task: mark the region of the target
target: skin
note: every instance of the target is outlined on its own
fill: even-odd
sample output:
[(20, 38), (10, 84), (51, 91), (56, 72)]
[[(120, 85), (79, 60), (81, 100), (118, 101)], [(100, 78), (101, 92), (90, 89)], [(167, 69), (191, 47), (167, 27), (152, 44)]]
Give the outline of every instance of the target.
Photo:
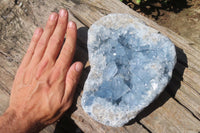
[[(0, 118), (0, 132), (9, 133), (25, 133), (38, 132), (45, 127), (50, 124), (58, 120), (63, 113), (71, 106), (75, 89), (82, 71), (83, 65), (81, 62), (76, 62), (71, 65), (75, 50), (77, 30), (75, 22), (68, 22), (68, 14), (66, 10), (63, 9), (59, 11), (59, 14), (55, 13), (51, 14), (48, 20), (44, 30), (41, 28), (37, 28), (35, 31), (28, 49), (16, 74), (11, 93), (10, 101), (8, 109), (5, 112)], [(62, 46), (64, 39), (66, 33), (66, 39), (63, 46)]]

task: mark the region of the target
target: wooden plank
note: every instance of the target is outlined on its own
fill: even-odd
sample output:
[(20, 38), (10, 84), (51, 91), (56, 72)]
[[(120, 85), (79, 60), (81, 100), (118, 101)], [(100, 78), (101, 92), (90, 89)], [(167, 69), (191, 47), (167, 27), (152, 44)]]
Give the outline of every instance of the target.
[[(193, 133), (198, 133), (200, 130), (200, 121), (194, 118), (192, 114), (188, 112), (189, 111), (175, 101), (171, 98), (164, 104), (164, 105), (158, 108), (146, 117), (145, 116), (142, 120), (141, 118), (141, 123), (142, 123), (153, 132), (158, 133), (167, 133), (171, 132), (176, 133), (186, 133), (190, 132)], [(157, 104), (159, 104), (158, 102)]]
[(3, 16), (4, 17), (1, 18), (7, 17), (6, 16), (6, 13), (4, 16), (2, 15), (4, 14), (3, 13), (7, 12), (6, 11), (6, 9), (8, 13), (10, 8), (11, 9), (12, 9), (15, 3), (13, 2), (15, 1), (7, 0), (1, 0), (0, 3), (0, 16), (2, 16)]
[(196, 91), (200, 94), (200, 81), (199, 83), (200, 76), (199, 74), (191, 70), (186, 68), (182, 65), (179, 63), (177, 63), (175, 67), (175, 71), (178, 73), (176, 74), (179, 78), (183, 78), (180, 80), (184, 80), (182, 81), (185, 82), (185, 83)]
[[(199, 114), (199, 95), (196, 90), (198, 90), (197, 86), (194, 83), (199, 81), (199, 79), (197, 78), (191, 77), (193, 78), (188, 78), (191, 74), (189, 75), (185, 74), (184, 71), (189, 71), (194, 73), (191, 73), (197, 77), (199, 76), (199, 64), (192, 61), (196, 59), (195, 55), (196, 56), (199, 55), (199, 51), (196, 50), (191, 48), (188, 44), (187, 40), (185, 40), (181, 37), (172, 32), (167, 30), (163, 27), (159, 26), (153, 22), (149, 22), (149, 20), (139, 15), (133, 11), (131, 11), (122, 5), (120, 5), (118, 1), (111, 0), (110, 3), (101, 0), (101, 1), (96, 0), (92, 1), (86, 1), (82, 0), (82, 4), (77, 5), (71, 9), (72, 13), (81, 21), (88, 26), (89, 26), (101, 17), (105, 15), (106, 14), (113, 12), (118, 12), (129, 13), (133, 15), (138, 17), (144, 21), (149, 25), (164, 33), (166, 35), (171, 34), (176, 36), (177, 40), (176, 41), (174, 37), (169, 36), (176, 45), (181, 47), (183, 49), (177, 48), (177, 52), (179, 64), (181, 63), (182, 68), (184, 69), (177, 69), (183, 71), (179, 76), (183, 76), (184, 78), (184, 83), (191, 83), (194, 88), (191, 87), (191, 85), (189, 86), (182, 87), (178, 90), (177, 95), (175, 95), (175, 98), (181, 103), (187, 107), (196, 117), (194, 117), (189, 111), (183, 112), (192, 117), (190, 118), (199, 122), (196, 118)], [(170, 102), (174, 103), (177, 111), (180, 109), (178, 108), (185, 108), (182, 106), (178, 106), (177, 102), (175, 100), (171, 99), (170, 99), (169, 103)], [(182, 132), (186, 129), (182, 126), (178, 128), (172, 124), (169, 129), (171, 128), (178, 129), (176, 130), (178, 133), (179, 129), (180, 128)], [(166, 123), (166, 128), (163, 124), (162, 130), (166, 129), (171, 122), (165, 120), (167, 119), (163, 119)], [(191, 100), (186, 100), (183, 98), (183, 94), (187, 96)], [(149, 121), (150, 126), (151, 125), (155, 124), (155, 121)], [(169, 119), (174, 120), (178, 123), (176, 119), (172, 117)], [(88, 19), (88, 14), (93, 17)], [(189, 95), (191, 91), (194, 96), (188, 95), (188, 93)], [(170, 106), (171, 105), (166, 102), (166, 106)], [(187, 68), (183, 65), (188, 65), (188, 68)], [(151, 120), (151, 116), (147, 117)], [(200, 129), (196, 127), (196, 131)], [(185, 56), (183, 51), (186, 51)], [(194, 56), (192, 52), (196, 53), (194, 54)], [(180, 79), (179, 81), (178, 85), (179, 83), (180, 85)], [(142, 123), (146, 125), (147, 123)], [(193, 82), (192, 84), (191, 82), (192, 80)], [(170, 88), (173, 90), (174, 88)], [(179, 88), (175, 88), (177, 90)], [(191, 123), (194, 124), (195, 126), (195, 123)], [(160, 118), (161, 119), (159, 116), (158, 119)], [(187, 121), (187, 119), (184, 120)], [(153, 131), (157, 129), (152, 130)], [(101, 11), (103, 10), (104, 12)], [(183, 45), (185, 46), (180, 46)], [(190, 62), (192, 63), (187, 63)], [(170, 130), (165, 130), (168, 131)]]
[(3, 87), (4, 91), (8, 92), (9, 95), (10, 93), (10, 91), (12, 87), (13, 79), (14, 81), (14, 76), (3, 68), (1, 66), (0, 68), (0, 85)]
[[(148, 25), (156, 29), (162, 33), (167, 36), (175, 43), (177, 47), (181, 48), (187, 55), (187, 60), (182, 60), (180, 57), (179, 61), (180, 60), (185, 64), (187, 64), (190, 69), (193, 69), (199, 73), (200, 73), (200, 59), (198, 58), (200, 55), (199, 51), (194, 49), (195, 48), (190, 47), (190, 44), (195, 44), (194, 42), (187, 40), (182, 37), (178, 35), (172, 31), (159, 25), (143, 16), (137, 13), (123, 4), (119, 1), (115, 0), (111, 0), (108, 2), (104, 0), (103, 1), (97, 0), (82, 0), (81, 3), (83, 4), (76, 5), (72, 8), (71, 9), (72, 13), (79, 18), (79, 20), (88, 26), (88, 27), (97, 20), (101, 17), (107, 14), (112, 13), (128, 13), (139, 18), (145, 22)], [(94, 18), (88, 18), (88, 16), (92, 17)]]
[(18, 47), (19, 48), (10, 47), (10, 48), (6, 48), (5, 47), (6, 51), (3, 50), (5, 49), (1, 47), (8, 45), (8, 47), (9, 47), (10, 44), (8, 41), (7, 43), (1, 42), (0, 51), (1, 49), (0, 54), (1, 58), (0, 59), (0, 63), (1, 61), (0, 67), (4, 68), (5, 70), (9, 72), (13, 75), (15, 75), (17, 69), (23, 54), (22, 53), (21, 51), (20, 53), (20, 48)]
[[(32, 4), (25, 8), (28, 9), (32, 9), (28, 16), (25, 15), (26, 12), (18, 6), (14, 6), (16, 7), (11, 9), (8, 8), (9, 12), (2, 12), (3, 15), (7, 15), (15, 13), (15, 14), (12, 19), (12, 23), (0, 19), (3, 28), (1, 31), (0, 40), (1, 43), (0, 48), (1, 49), (0, 53), (2, 58), (0, 59), (1, 63), (0, 65), (5, 68), (9, 72), (13, 74), (14, 75), (23, 57), (28, 46), (34, 30), (38, 24), (40, 21), (42, 26), (46, 23), (47, 17), (42, 17), (41, 19), (41, 16), (48, 16), (52, 11), (56, 10), (60, 7), (61, 8), (67, 7), (73, 3), (71, 2), (67, 3), (68, 6), (66, 6), (66, 3), (62, 5), (62, 1), (51, 5), (52, 4), (48, 4), (53, 2), (54, 1), (44, 1), (47, 3), (43, 3), (43, 6), (39, 6), (40, 2), (35, 2), (34, 6)], [(69, 19), (76, 22), (78, 27), (79, 29), (80, 27), (81, 23), (74, 18), (73, 18), (71, 14), (68, 15), (70, 15)], [(17, 3), (21, 4), (27, 5), (27, 3), (28, 2), (22, 1)], [(39, 7), (43, 9), (45, 11), (43, 12), (39, 11), (38, 9)]]
[[(41, 4), (37, 1), (31, 2), (30, 1), (29, 6), (25, 0), (21, 0), (14, 4), (10, 10), (6, 13), (1, 10), (3, 15), (11, 16), (10, 19), (12, 19), (12, 24), (8, 21), (4, 20), (0, 20), (3, 27), (2, 32), (5, 33), (0, 35), (0, 44), (1, 42), (0, 51), (1, 55), (0, 56), (1, 66), (0, 71), (1, 77), (1, 81), (0, 85), (4, 86), (4, 90), (7, 90), (9, 94), (11, 88), (15, 73), (26, 50), (28, 46), (28, 42), (30, 42), (31, 37), (34, 30), (38, 25), (42, 27), (44, 26), (47, 19), (47, 17), (43, 17), (49, 15), (51, 11), (57, 11), (61, 8), (65, 8), (74, 5), (71, 1), (65, 2), (67, 1), (57, 1), (57, 2), (50, 0), (46, 1)], [(87, 62), (86, 48), (87, 32), (87, 28), (84, 28), (85, 26), (69, 13), (69, 19), (77, 23), (78, 31), (78, 43), (79, 47), (77, 47), (77, 57), (75, 57), (75, 60), (80, 60), (85, 63)], [(109, 128), (109, 132), (127, 132), (128, 130), (139, 131), (146, 133), (147, 131), (140, 125), (137, 122), (136, 124), (123, 128), (115, 129)], [(74, 117), (74, 119), (78, 124), (80, 126), (85, 130), (89, 119), (84, 117), (86, 121), (80, 121)], [(94, 130), (97, 130), (107, 132), (108, 128), (102, 125), (96, 124), (99, 127)], [(54, 131), (54, 125), (46, 128), (41, 132), (49, 133)], [(83, 84), (84, 84), (84, 80), (78, 85), (82, 88)], [(89, 121), (91, 126), (93, 126), (94, 120), (91, 121), (93, 122)], [(84, 114), (83, 110), (77, 114)], [(7, 106), (4, 106), (5, 109), (8, 106), (8, 103), (6, 103)], [(5, 97), (7, 98), (10, 96), (8, 95)], [(78, 108), (81, 108), (80, 104)], [(85, 56), (81, 56), (84, 54)], [(2, 97), (3, 98), (6, 96)]]
[[(14, 43), (18, 45), (21, 52), (18, 57), (19, 58), (14, 58), (15, 53), (8, 53), (9, 56), (15, 60), (17, 60), (16, 65), (19, 63), (23, 55), (23, 51), (25, 51), (28, 45), (27, 42), (29, 42), (32, 35), (33, 31), (36, 26), (44, 26), (45, 22), (47, 18), (42, 16), (48, 16), (51, 11), (56, 11), (61, 8), (65, 7), (70, 8), (74, 6), (76, 1), (67, 1), (61, 0), (57, 1), (49, 0), (42, 3), (44, 4), (39, 4), (38, 5), (39, 1), (30, 1), (28, 4), (25, 0), (21, 0), (16, 6), (9, 14), (10, 18), (14, 23), (11, 27), (16, 23), (15, 29), (10, 29), (8, 24), (2, 30), (7, 33), (0, 37), (7, 41), (4, 44), (8, 45), (8, 47), (12, 48)], [(124, 9), (124, 5), (116, 1), (111, 1), (112, 5), (107, 2), (103, 1), (99, 1), (89, 1), (82, 7), (79, 5), (72, 9), (72, 13), (76, 15), (77, 18), (84, 22), (85, 25), (90, 25), (100, 17), (112, 12)], [(72, 117), (77, 124), (86, 132), (89, 132), (99, 130), (96, 132), (130, 132), (131, 130), (137, 132), (149, 132), (144, 129), (141, 125), (137, 123), (127, 126), (123, 128), (112, 128), (104, 126), (96, 122), (86, 115), (83, 111), (80, 105), (80, 97), (77, 105), (77, 109), (72, 115)], [(86, 44), (81, 42), (86, 41), (85, 37), (86, 37), (85, 33), (79, 32), (78, 35), (78, 40), (80, 41), (80, 46), (77, 50), (79, 55), (75, 59), (83, 60), (85, 63), (87, 58), (85, 52)], [(175, 129), (171, 131), (179, 131), (178, 127), (182, 129), (183, 124), (179, 127), (173, 126), (170, 122), (165, 119), (165, 117), (160, 117), (159, 114), (162, 111), (158, 111), (155, 115), (160, 119), (162, 119), (163, 124), (159, 127), (162, 129), (166, 128), (169, 132), (171, 128)], [(198, 63), (194, 63), (198, 60), (194, 60), (194, 62), (188, 63), (189, 69), (185, 69), (191, 71), (198, 76)], [(148, 127), (152, 131), (156, 130), (157, 132), (158, 127), (152, 127), (157, 121), (153, 122), (151, 121), (146, 124), (144, 119), (142, 122), (145, 126), (150, 123)], [(79, 92), (81, 92), (82, 87), (84, 83), (84, 80), (87, 76), (88, 70), (85, 70), (84, 75), (83, 73), (82, 79), (79, 85)], [(175, 42), (182, 46), (181, 42), (185, 45), (191, 43), (190, 41), (182, 41), (180, 37)], [(78, 21), (75, 17), (70, 17), (74, 21), (78, 23), (79, 28), (83, 27), (84, 25)], [(195, 53), (187, 59), (190, 60), (195, 57), (198, 57), (198, 55), (195, 51), (191, 51)], [(182, 64), (187, 64), (187, 60), (183, 60), (182, 58), (178, 58)], [(180, 101), (185, 101), (182, 103), (190, 103), (185, 100), (181, 100), (180, 94), (178, 97)], [(186, 75), (184, 79), (190, 83), (194, 86), (194, 84), (188, 80)], [(195, 82), (194, 83), (199, 81), (192, 78), (189, 79)], [(198, 110), (193, 106), (188, 109)], [(175, 110), (177, 110), (179, 106), (175, 104)], [(45, 132), (53, 132), (53, 130), (49, 129)], [(16, 68), (13, 68), (13, 70), (8, 72), (13, 73)], [(184, 50), (187, 51), (188, 47), (184, 46)], [(86, 1), (82, 1), (75, 4), (84, 3)], [(158, 27), (156, 23), (151, 24), (149, 24)], [(144, 117), (151, 120), (152, 116), (148, 117)], [(163, 32), (166, 32), (167, 29), (162, 29)], [(189, 123), (189, 127), (190, 125), (194, 126), (193, 123)], [(190, 101), (194, 101), (192, 100), (197, 98), (193, 97)], [(23, 6), (20, 7), (20, 3), (21, 1)], [(170, 103), (165, 106), (170, 107)], [(191, 113), (186, 111), (186, 115)], [(192, 104), (190, 104), (184, 104), (188, 106)], [(191, 116), (192, 120), (195, 118)], [(79, 10), (80, 6), (81, 8), (83, 9)], [(178, 92), (184, 92), (183, 90)], [(77, 12), (73, 11), (76, 9)], [(130, 9), (126, 9), (125, 12), (128, 10)], [(169, 30), (168, 33), (166, 34), (170, 34)], [(173, 103), (175, 102), (172, 98)], [(12, 32), (7, 32), (11, 30)], [(19, 31), (15, 33), (14, 31)], [(169, 118), (172, 120), (174, 118)], [(167, 116), (168, 114), (163, 115)], [(132, 9), (130, 12), (132, 13)], [(3, 52), (7, 54), (7, 52)], [(9, 64), (12, 65), (13, 63)], [(85, 15), (82, 14), (85, 13)], [(184, 97), (181, 98), (184, 99)], [(188, 51), (187, 56), (188, 56)]]
[[(176, 74), (172, 79), (173, 82), (170, 82), (168, 87), (171, 89), (172, 93), (177, 100), (188, 109), (192, 112), (194, 116), (196, 116), (199, 120), (200, 118), (200, 98), (199, 93), (198, 93), (184, 82), (180, 82), (180, 79), (176, 77)], [(178, 91), (177, 89), (178, 87)]]
[(9, 102), (9, 94), (5, 91), (3, 86), (0, 84), (0, 115), (2, 115), (4, 113), (8, 106)]
[[(131, 10), (133, 12), (131, 13), (129, 8), (125, 7), (123, 8), (124, 5), (119, 5), (119, 2), (115, 1), (111, 1), (112, 4), (104, 4), (104, 2), (94, 1), (84, 1), (84, 0), (81, 2), (85, 4), (77, 5), (71, 9), (72, 11), (82, 22), (87, 22), (85, 23), (89, 26), (95, 21), (99, 18), (103, 16), (103, 14), (105, 14), (107, 14), (113, 12), (118, 12), (129, 13), (133, 15), (138, 17), (147, 23), (150, 23), (147, 19), (142, 16), (138, 15), (138, 14)], [(178, 48), (177, 49), (178, 61), (182, 64), (184, 68), (180, 70), (183, 70), (185, 69), (184, 65), (188, 65), (186, 61), (190, 62), (194, 60), (187, 60), (187, 56), (193, 53), (195, 51), (190, 51), (192, 52), (186, 55), (185, 55), (182, 49)], [(154, 24), (150, 24), (150, 26), (154, 25), (155, 28), (159, 30), (162, 29), (164, 33), (165, 32), (169, 32), (168, 30), (164, 31), (166, 29), (163, 27), (159, 26), (156, 23), (152, 22), (150, 22)], [(183, 40), (182, 43), (186, 42), (185, 43), (184, 45), (185, 49), (183, 50), (187, 49), (188, 45), (187, 40), (185, 40), (181, 38), (182, 37), (176, 35), (176, 36), (180, 41), (181, 39)], [(196, 77), (198, 77), (199, 73), (195, 71), (190, 69), (190, 66), (187, 70), (196, 74)], [(89, 19), (85, 16), (88, 16), (85, 14), (91, 14), (89, 15), (94, 17), (96, 18)], [(200, 78), (192, 78), (195, 80), (194, 82)], [(195, 50), (198, 54), (199, 56), (199, 51), (197, 50)], [(99, 7), (96, 10), (95, 6)], [(193, 88), (196, 89), (198, 89), (198, 87)], [(102, 11), (103, 9), (104, 11), (102, 14)], [(177, 45), (181, 45), (176, 43), (175, 43)], [(117, 8), (117, 7), (121, 7), (122, 8)], [(164, 34), (168, 34), (170, 33), (166, 33)], [(172, 33), (173, 35), (176, 33)], [(185, 74), (186, 76), (184, 77), (187, 77), (187, 75)], [(93, 6), (93, 8), (90, 7)], [(98, 10), (100, 8), (101, 10)], [(120, 9), (124, 8), (123, 9), (123, 10)], [(79, 14), (77, 13), (80, 12)], [(156, 25), (158, 26), (157, 28)], [(199, 66), (194, 66), (197, 67)], [(101, 4), (101, 8), (100, 6)], [(115, 6), (115, 10), (114, 8)], [(181, 69), (177, 69), (179, 70)], [(113, 6), (110, 6), (111, 5)]]
[[(77, 59), (75, 55), (75, 61), (76, 59), (80, 60), (85, 63), (87, 59), (86, 51), (83, 51), (81, 48), (82, 46), (85, 47), (86, 43), (83, 43), (79, 42), (81, 43), (77, 45), (81, 46), (76, 49), (79, 50), (75, 53), (78, 53)], [(78, 39), (83, 42), (85, 38), (82, 37), (86, 35), (82, 34), (82, 32), (80, 28), (85, 26), (77, 20), (77, 19), (70, 15), (70, 20), (72, 20), (76, 22), (77, 24), (78, 29), (79, 27), (78, 32)], [(85, 129), (86, 123), (86, 121), (89, 119), (86, 119), (85, 122), (80, 123), (80, 121), (78, 125), (83, 127), (84, 128), (83, 130)], [(101, 127), (103, 131), (103, 128), (105, 133), (107, 131), (104, 129), (105, 127), (101, 125), (101, 126), (98, 127), (98, 129), (99, 131)], [(139, 128), (138, 126), (138, 130), (145, 131), (147, 131), (141, 127)], [(124, 127), (122, 130), (121, 128), (121, 132), (123, 130), (125, 131)], [(135, 130), (137, 129), (137, 125), (136, 128), (133, 129)], [(81, 88), (83, 84), (82, 82), (81, 86)], [(83, 81), (85, 80), (80, 80)], [(115, 130), (117, 130), (116, 128)], [(94, 124), (94, 121), (93, 122)]]
[[(1, 79), (0, 86), (0, 113), (1, 115), (5, 111), (8, 106), (9, 100), (9, 96), (10, 90), (12, 86), (12, 82), (14, 78), (15, 73), (22, 58), (28, 46), (28, 42), (30, 42), (31, 37), (34, 29), (35, 29), (37, 25), (39, 25), (35, 20), (33, 13), (37, 13), (39, 11), (37, 7), (37, 12), (32, 12), (29, 10), (33, 9), (28, 6), (28, 1), (18, 1), (18, 3), (13, 2), (15, 1), (8, 0), (6, 1), (0, 1), (0, 27), (1, 31), (0, 36), (0, 60), (1, 64), (0, 71), (0, 81)], [(43, 9), (47, 9), (48, 11), (49, 12), (45, 11), (42, 13), (47, 13), (40, 16), (38, 16), (43, 18), (43, 19), (37, 18), (43, 22), (43, 26), (45, 22), (44, 18), (46, 20), (51, 11), (56, 10), (55, 6), (59, 8), (58, 4), (62, 6), (62, 8), (67, 7), (66, 5), (72, 5), (70, 4), (65, 2), (63, 6), (61, 1), (56, 4), (58, 5), (51, 6), (51, 8), (45, 8), (45, 3)], [(55, 128), (55, 124), (52, 124), (40, 132), (43, 133), (53, 133)], [(49, 5), (54, 1), (44, 1)], [(37, 4), (41, 3), (38, 0)], [(34, 3), (33, 0), (32, 3)], [(34, 5), (37, 6), (39, 5)], [(37, 22), (40, 23), (42, 22)]]

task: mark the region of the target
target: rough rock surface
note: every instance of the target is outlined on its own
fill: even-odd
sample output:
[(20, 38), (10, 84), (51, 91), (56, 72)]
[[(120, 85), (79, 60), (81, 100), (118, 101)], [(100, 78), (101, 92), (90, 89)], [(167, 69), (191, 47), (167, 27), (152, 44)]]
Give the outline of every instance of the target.
[(109, 14), (93, 24), (88, 31), (88, 43), (89, 59), (91, 66), (91, 70), (85, 83), (84, 90), (81, 103), (84, 110), (95, 120), (105, 125), (117, 127), (122, 126), (137, 115), (140, 111), (150, 104), (163, 90), (166, 86), (171, 77), (174, 66), (176, 62), (176, 53), (174, 44), (165, 36), (156, 30), (148, 26), (138, 19), (127, 14)]

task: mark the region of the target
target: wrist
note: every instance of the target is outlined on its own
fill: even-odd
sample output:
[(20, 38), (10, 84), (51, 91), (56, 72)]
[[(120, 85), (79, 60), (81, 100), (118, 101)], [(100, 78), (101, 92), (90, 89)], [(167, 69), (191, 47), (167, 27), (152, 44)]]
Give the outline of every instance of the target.
[(30, 120), (30, 118), (28, 118), (25, 116), (19, 115), (14, 109), (8, 108), (5, 113), (1, 116), (0, 117), (0, 132), (13, 133), (13, 132), (18, 133), (25, 133), (30, 132), (28, 133), (33, 133), (37, 132), (42, 129), (42, 127), (38, 125), (41, 125), (37, 123)]

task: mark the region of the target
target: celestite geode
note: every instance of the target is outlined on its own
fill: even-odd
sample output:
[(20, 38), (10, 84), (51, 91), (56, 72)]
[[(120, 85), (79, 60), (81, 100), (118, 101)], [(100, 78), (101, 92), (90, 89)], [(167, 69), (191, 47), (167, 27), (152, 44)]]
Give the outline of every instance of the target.
[(117, 127), (122, 126), (130, 120), (136, 117), (138, 113), (152, 102), (164, 89), (171, 78), (173, 69), (176, 62), (176, 53), (174, 44), (165, 36), (156, 30), (148, 26), (143, 22), (137, 18), (127, 14), (109, 14), (96, 22), (91, 26), (88, 32), (88, 43), (89, 59), (91, 66), (91, 70), (85, 83), (84, 90), (81, 102), (83, 108), (92, 118), (101, 123), (110, 126)]

